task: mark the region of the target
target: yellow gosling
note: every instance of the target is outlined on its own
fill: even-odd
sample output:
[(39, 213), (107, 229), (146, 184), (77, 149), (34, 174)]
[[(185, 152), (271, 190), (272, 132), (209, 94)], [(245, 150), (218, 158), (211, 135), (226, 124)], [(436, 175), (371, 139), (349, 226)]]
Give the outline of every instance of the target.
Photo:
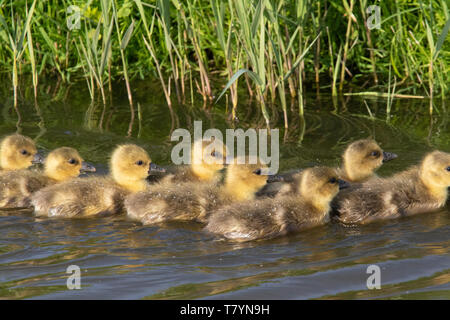
[(82, 217), (103, 214), (116, 214), (122, 211), (124, 197), (131, 193), (144, 190), (147, 186), (146, 179), (150, 172), (162, 170), (152, 162), (147, 152), (142, 148), (132, 144), (126, 144), (117, 147), (111, 156), (110, 165), (110, 175), (75, 179), (42, 189), (33, 195), (31, 201), (37, 216), (64, 217)]
[(336, 198), (333, 207), (337, 220), (345, 224), (366, 224), (378, 220), (389, 219), (437, 210), (445, 205), (448, 195), (448, 188), (450, 184), (450, 153), (435, 151), (426, 155), (421, 163), (391, 177), (382, 179), (378, 179), (354, 186), (343, 192)]
[[(145, 224), (159, 223), (173, 220), (205, 222), (211, 210), (215, 209), (225, 204), (247, 200), (254, 199), (255, 193), (265, 185), (268, 180), (268, 176), (264, 174), (267, 167), (254, 158), (253, 165), (249, 157), (241, 164), (235, 159), (234, 163), (230, 164), (227, 168), (224, 180), (220, 185), (214, 182), (208, 183), (187, 183), (176, 185), (157, 185), (151, 186), (148, 190), (131, 195), (125, 200), (125, 206), (128, 216)], [(275, 180), (272, 176), (269, 181)]]
[(354, 142), (349, 145), (344, 152), (343, 157), (343, 163), (339, 170), (340, 178), (349, 182), (357, 183), (366, 181), (374, 177), (376, 177), (375, 172), (383, 163), (391, 160), (397, 158), (397, 155), (393, 153), (383, 151), (375, 141), (371, 139), (363, 139)]
[(42, 157), (38, 153), (34, 142), (31, 138), (18, 134), (13, 134), (4, 138), (0, 143), (0, 173), (12, 170), (16, 170), (25, 169), (29, 167), (33, 164), (42, 162)]
[[(221, 171), (225, 166), (227, 153), (226, 146), (220, 141), (212, 141), (198, 140), (192, 144), (191, 153), (191, 164), (189, 165), (177, 166), (172, 172), (165, 175), (160, 181), (161, 184), (176, 183), (176, 184), (188, 182), (216, 182), (220, 180), (222, 176)], [(218, 148), (214, 146), (219, 146)]]
[(0, 176), (0, 208), (21, 208), (30, 207), (30, 202), (32, 194), (46, 186), (69, 180), (77, 176), (82, 172), (95, 171), (94, 167), (83, 161), (76, 149), (66, 147), (62, 147), (50, 152), (45, 160), (43, 171), (33, 171), (25, 169), (19, 170), (13, 170), (6, 172)]
[[(337, 168), (340, 179), (353, 183), (360, 183), (377, 178), (375, 172), (383, 163), (391, 160), (397, 158), (397, 155), (393, 153), (383, 151), (375, 141), (371, 139), (361, 139), (349, 144), (342, 156), (343, 162), (340, 168)], [(263, 198), (268, 196), (271, 197), (289, 195), (287, 194), (295, 193), (295, 176), (301, 174), (301, 170), (300, 173), (282, 175), (285, 182), (281, 183), (268, 185), (266, 189), (258, 195)]]
[(348, 186), (345, 182), (338, 179), (338, 175), (335, 169), (323, 167), (304, 169), (302, 174), (294, 176), (295, 193), (288, 194), (272, 199), (267, 198), (259, 201), (247, 201), (242, 203), (225, 206), (211, 214), (205, 230), (212, 233), (220, 235), (231, 240), (241, 242), (253, 240), (274, 238), (324, 224), (329, 221), (330, 203), (341, 187)]

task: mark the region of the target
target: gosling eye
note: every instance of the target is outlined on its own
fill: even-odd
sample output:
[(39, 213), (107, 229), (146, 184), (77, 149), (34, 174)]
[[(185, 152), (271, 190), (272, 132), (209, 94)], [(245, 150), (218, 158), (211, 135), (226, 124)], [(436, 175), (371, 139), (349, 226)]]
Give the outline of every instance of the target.
[(27, 155), (28, 153), (28, 151), (24, 149), (19, 152), (23, 155)]
[(446, 171), (449, 171), (450, 173), (450, 166), (448, 166), (447, 168), (446, 166)]
[(76, 160), (72, 158), (72, 160), (71, 158), (68, 162), (71, 164), (76, 164), (77, 162), (77, 160)]
[(328, 183), (335, 184), (339, 181), (334, 177), (333, 177), (328, 181), (330, 182)]
[(136, 162), (136, 165), (140, 166), (143, 165), (144, 162), (141, 160), (140, 160)]
[(373, 151), (369, 154), (374, 157), (379, 157), (380, 156), (380, 152), (378, 151)]
[(217, 157), (217, 158), (221, 157), (221, 154), (219, 152), (215, 151), (211, 152), (211, 154), (212, 157)]
[(261, 175), (262, 172), (261, 169), (258, 169), (252, 172), (257, 175)]

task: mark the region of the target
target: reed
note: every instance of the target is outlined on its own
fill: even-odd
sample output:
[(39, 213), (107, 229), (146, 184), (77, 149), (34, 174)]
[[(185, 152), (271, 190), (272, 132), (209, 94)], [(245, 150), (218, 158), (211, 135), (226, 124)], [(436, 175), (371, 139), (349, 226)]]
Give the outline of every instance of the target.
[(285, 128), (289, 126), (288, 99), (296, 101), (297, 111), (301, 116), (307, 106), (303, 97), (311, 82), (318, 88), (330, 88), (334, 97), (344, 92), (347, 84), (358, 85), (369, 81), (370, 86), (363, 89), (367, 92), (389, 92), (392, 88), (388, 79), (396, 79), (396, 91), (406, 95), (420, 96), (427, 95), (430, 99), (429, 111), (433, 112), (432, 100), (436, 97), (445, 98), (449, 89), (448, 82), (450, 70), (450, 44), (448, 37), (450, 26), (449, 8), (446, 0), (435, 0), (411, 2), (400, 0), (374, 3), (381, 7), (381, 29), (369, 29), (367, 23), (369, 1), (339, 0), (316, 1), (310, 0), (242, 0), (159, 0), (152, 2), (140, 0), (88, 1), (79, 3), (81, 28), (73, 30), (67, 27), (68, 9), (72, 1), (50, 0), (46, 2), (0, 0), (0, 72), (9, 74), (16, 107), (18, 103), (19, 76), (30, 74), (36, 97), (40, 79), (56, 77), (58, 83), (72, 83), (85, 79), (93, 101), (98, 91), (104, 104), (108, 104), (105, 91), (111, 88), (111, 81), (124, 80), (131, 109), (134, 104), (130, 86), (134, 79), (159, 78), (168, 106), (172, 106), (173, 99), (182, 104), (189, 100), (193, 105), (199, 96), (205, 108), (226, 94), (230, 94), (230, 117), (235, 120), (239, 107), (239, 97), (244, 95), (257, 97), (265, 123), (269, 126), (274, 112), (282, 111)]

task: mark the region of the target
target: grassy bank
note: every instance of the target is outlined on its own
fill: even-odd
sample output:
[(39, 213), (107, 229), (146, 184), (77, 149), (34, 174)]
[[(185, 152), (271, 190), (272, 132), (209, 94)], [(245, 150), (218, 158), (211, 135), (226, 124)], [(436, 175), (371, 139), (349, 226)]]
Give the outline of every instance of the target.
[(30, 74), (36, 93), (40, 79), (53, 77), (59, 85), (81, 80), (86, 82), (92, 99), (99, 97), (105, 105), (112, 81), (123, 81), (127, 89), (130, 108), (134, 108), (131, 80), (137, 78), (146, 79), (159, 78), (169, 108), (175, 102), (209, 105), (219, 99), (227, 99), (230, 105), (230, 114), (234, 117), (241, 93), (257, 99), (267, 123), (270, 117), (267, 104), (276, 104), (285, 114), (285, 126), (289, 126), (286, 109), (294, 98), (299, 113), (303, 114), (304, 104), (303, 97), (306, 90), (329, 90), (334, 96), (348, 92), (351, 84), (357, 84), (359, 91), (382, 92), (391, 98), (395, 94), (419, 95), (444, 98), (448, 91), (450, 69), (449, 12), (446, 0), (416, 1), (397, 0), (376, 2), (380, 10), (380, 28), (373, 28), (375, 12), (367, 10), (373, 1), (339, 0), (318, 1), (306, 0), (241, 0), (166, 0), (148, 1), (134, 0), (66, 1), (0, 0), (0, 71), (8, 74), (15, 94), (22, 76)]

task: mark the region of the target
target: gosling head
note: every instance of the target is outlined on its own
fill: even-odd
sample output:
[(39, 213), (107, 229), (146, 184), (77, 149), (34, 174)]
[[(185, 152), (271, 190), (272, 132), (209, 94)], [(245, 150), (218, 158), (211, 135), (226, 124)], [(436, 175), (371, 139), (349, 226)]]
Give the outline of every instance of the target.
[(436, 196), (441, 197), (447, 198), (447, 189), (450, 185), (450, 154), (445, 152), (438, 151), (434, 151), (427, 154), (423, 160), (420, 167), (420, 176), (422, 181), (429, 189), (432, 194)]
[(353, 182), (358, 182), (363, 181), (373, 176), (375, 171), (385, 162), (397, 158), (396, 154), (388, 152), (384, 152), (374, 140), (370, 139), (363, 139), (351, 143), (346, 149), (343, 155), (343, 169), (345, 178)]
[(201, 180), (206, 181), (210, 181), (215, 178), (220, 170), (224, 168), (226, 161), (227, 153), (227, 149), (225, 144), (221, 141), (217, 139), (212, 140), (214, 141), (197, 140), (192, 146), (191, 155), (191, 169), (194, 174)]
[(303, 199), (311, 202), (318, 210), (329, 211), (330, 203), (340, 190), (349, 186), (347, 182), (339, 179), (337, 170), (332, 168), (324, 167), (316, 167), (307, 169), (296, 175), (297, 182), (298, 184), (297, 189)]
[(44, 165), (44, 171), (46, 175), (50, 178), (60, 182), (79, 176), (82, 172), (95, 172), (95, 167), (88, 163), (83, 161), (77, 150), (67, 147), (62, 147), (56, 149), (49, 153), (45, 160)]
[(146, 183), (146, 179), (153, 171), (165, 171), (163, 169), (154, 164), (146, 151), (142, 148), (133, 144), (125, 144), (117, 147), (112, 154), (110, 162), (110, 168), (112, 177), (118, 184), (127, 189), (134, 192), (141, 191), (145, 189), (147, 185)]
[(265, 186), (269, 182), (281, 181), (281, 177), (277, 175), (268, 175), (269, 168), (256, 157), (236, 157), (233, 161), (226, 169), (225, 184), (226, 191), (239, 201), (254, 199), (255, 193)]
[(1, 141), (0, 146), (0, 168), (4, 170), (16, 170), (25, 169), (29, 167), (35, 163), (41, 163), (43, 159), (37, 152), (37, 150), (34, 141), (28, 137), (18, 134), (14, 134), (6, 137)]

